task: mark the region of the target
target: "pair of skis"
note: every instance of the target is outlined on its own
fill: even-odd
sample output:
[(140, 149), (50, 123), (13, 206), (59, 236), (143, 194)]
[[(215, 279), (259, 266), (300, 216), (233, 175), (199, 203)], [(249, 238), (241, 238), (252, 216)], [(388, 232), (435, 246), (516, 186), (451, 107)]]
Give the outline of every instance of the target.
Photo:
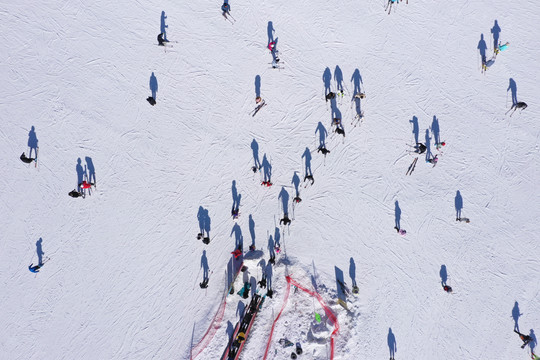
[(255, 109), (250, 113), (252, 116), (253, 117), (265, 106), (267, 105), (264, 99), (263, 99), (259, 105), (257, 105)]
[(412, 173), (415, 169), (417, 163), (418, 157), (416, 157), (411, 164), (408, 169), (406, 173), (406, 175), (411, 175)]

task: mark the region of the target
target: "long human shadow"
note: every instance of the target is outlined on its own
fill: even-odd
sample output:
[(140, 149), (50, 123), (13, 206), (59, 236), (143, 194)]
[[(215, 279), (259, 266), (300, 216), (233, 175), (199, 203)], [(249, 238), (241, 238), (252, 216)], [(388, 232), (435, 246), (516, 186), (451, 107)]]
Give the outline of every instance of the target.
[(493, 38), (493, 47), (495, 50), (498, 46), (501, 29), (498, 24), (498, 21), (496, 20), (494, 21), (494, 25), (491, 29), (491, 31)]
[(277, 36), (274, 41), (274, 46), (271, 52), (272, 58), (274, 63), (275, 62), (279, 62), (278, 53), (279, 52), (277, 48), (278, 47), (279, 39)]
[(152, 93), (152, 97), (155, 101), (157, 99), (158, 85), (157, 79), (153, 71), (152, 73), (149, 82), (149, 86)]
[(529, 335), (531, 338), (531, 340), (528, 345), (529, 345), (531, 353), (534, 353), (534, 350), (537, 344), (538, 344), (537, 339), (535, 335), (535, 333), (533, 329), (530, 329), (530, 331)]
[(206, 232), (206, 236), (209, 237), (209, 233), (211, 229), (211, 220), (209, 215), (209, 211), (201, 206), (200, 205), (198, 212), (197, 217), (199, 224), (199, 228), (200, 234), (204, 237)]
[(33, 125), (30, 130), (28, 136), (28, 141), (29, 153), (28, 158), (32, 158), (32, 151), (36, 152), (35, 153), (35, 158), (37, 158), (38, 152), (38, 141), (37, 136), (35, 132), (35, 128)]
[(272, 289), (272, 281), (273, 271), (273, 267), (271, 263), (268, 263), (265, 268), (265, 274), (267, 282), (267, 289)]
[(272, 21), (268, 21), (267, 28), (268, 41), (267, 44), (268, 45), (272, 42), (274, 41), (274, 35), (275, 29), (274, 31), (273, 23)]
[(243, 315), (245, 310), (245, 304), (240, 300), (239, 300), (237, 305), (236, 314), (237, 317), (242, 318)]
[(425, 137), (426, 155), (426, 161), (428, 161), (430, 160), (432, 155), (431, 148), (431, 138), (430, 136), (429, 129), (426, 129), (425, 133)]
[(341, 112), (338, 107), (337, 104), (336, 98), (335, 97), (330, 101), (331, 107), (331, 123), (333, 123), (334, 119), (342, 119), (342, 115)]
[(524, 314), (522, 314), (519, 309), (519, 305), (517, 301), (516, 300), (513, 308), (512, 311), (512, 317), (514, 321), (514, 330), (518, 332), (520, 331), (519, 328), (519, 323), (518, 325), (519, 317)]
[(208, 281), (209, 279), (209, 269), (208, 260), (206, 254), (206, 250), (203, 250), (203, 252), (201, 258), (201, 266), (203, 270), (203, 283)]
[(441, 265), (441, 266), (439, 274), (441, 279), (441, 284), (443, 287), (448, 284), (447, 283), (448, 278), (446, 265)]
[(310, 149), (307, 146), (302, 156), (305, 160), (305, 176), (312, 176), (311, 161), (312, 157)]
[(241, 269), (243, 265), (243, 259), (244, 261), (243, 255), (241, 255), (237, 258), (236, 259), (233, 255), (229, 260), (227, 266), (227, 280), (225, 290), (228, 290), (231, 286), (235, 280), (237, 275)]
[(509, 85), (506, 92), (511, 91), (512, 105), (516, 105), (518, 103), (517, 96), (517, 85), (514, 79), (510, 77), (509, 81)]
[(91, 158), (87, 156), (85, 159), (88, 172), (88, 182), (94, 184), (96, 183), (96, 178), (95, 169), (92, 158)]
[(387, 342), (389, 349), (390, 354), (390, 358), (393, 359), (395, 356), (395, 352), (397, 352), (397, 344), (394, 333), (393, 333), (391, 328), (389, 328), (389, 330), (387, 338)]
[(238, 194), (238, 193), (235, 180), (233, 180), (231, 189), (233, 202), (232, 207), (231, 213), (234, 215), (235, 213), (237, 214), (239, 210), (241, 198), (241, 194)]
[(361, 104), (361, 100), (360, 98), (356, 96), (362, 93), (362, 89), (363, 81), (360, 73), (358, 68), (356, 68), (351, 78), (351, 82), (353, 83), (353, 90), (352, 99), (355, 103), (355, 107), (356, 115), (360, 116), (362, 115)]
[(253, 155), (254, 162), (254, 166), (253, 168), (254, 172), (259, 169), (261, 168), (261, 163), (259, 159), (259, 153), (258, 155), (259, 150), (259, 146), (256, 140), (254, 138), (251, 144), (251, 147)]
[(80, 159), (79, 157), (77, 160), (76, 170), (77, 174), (77, 187), (78, 191), (82, 191), (81, 190), (80, 184), (83, 182), (85, 173), (81, 163), (82, 163), (81, 157)]
[(263, 155), (263, 160), (261, 165), (263, 170), (264, 181), (271, 181), (272, 167), (267, 158), (266, 154)]
[(419, 138), (419, 129), (418, 118), (415, 116), (414, 115), (410, 121), (409, 119), (409, 123), (411, 123), (413, 127), (412, 132), (414, 134), (415, 144), (412, 145), (414, 145), (418, 144)]
[(169, 26), (165, 24), (165, 19), (166, 21), (167, 17), (165, 14), (165, 10), (161, 12), (160, 25), (160, 31), (163, 35), (163, 40), (168, 42), (169, 41), (167, 38), (166, 30), (168, 27)]
[(363, 83), (363, 81), (360, 73), (358, 68), (356, 68), (351, 78), (351, 82), (353, 83), (353, 96), (362, 92), (361, 87), (361, 86)]
[(288, 210), (289, 194), (286, 190), (285, 187), (282, 186), (282, 188), (278, 196), (278, 200), (281, 199), (282, 203), (282, 207), (284, 214), (288, 214), (289, 213)]
[(298, 197), (300, 196), (299, 191), (300, 178), (299, 177), (297, 171), (295, 171), (291, 182), (293, 185), (295, 189), (296, 197)]
[(332, 75), (330, 69), (327, 67), (326, 67), (323, 73), (322, 78), (325, 89), (325, 96), (328, 95), (329, 92), (331, 92), (331, 85)]
[(36, 242), (36, 250), (38, 258), (38, 265), (41, 266), (43, 265), (43, 256), (45, 253), (43, 252), (42, 245), (42, 238), (38, 238), (40, 239)]
[(250, 286), (251, 293), (251, 297), (252, 297), (256, 294), (257, 288), (257, 279), (253, 276), (251, 276), (250, 278), (250, 282), (251, 288)]
[(230, 320), (227, 320), (227, 325), (226, 330), (227, 338), (230, 339), (232, 338), (234, 332), (234, 328), (232, 322), (231, 324)]
[(260, 75), (256, 75), (255, 80), (255, 92), (256, 98), (260, 97), (261, 85), (261, 79)]
[(274, 261), (271, 259), (275, 258), (275, 244), (272, 235), (269, 235), (267, 246), (268, 252), (269, 250), (270, 260), (271, 258), (270, 263)]
[(230, 238), (234, 233), (235, 239), (235, 249), (243, 250), (243, 237), (242, 232), (240, 227), (236, 222), (231, 231)]
[(478, 42), (477, 49), (479, 50), (483, 64), (486, 63), (486, 53), (487, 47), (486, 42), (485, 42), (483, 33), (482, 32), (480, 41)]
[(356, 279), (356, 266), (353, 257), (351, 257), (350, 260), (349, 271), (349, 275), (350, 275), (353, 287), (355, 287), (357, 286)]
[(433, 120), (431, 126), (431, 132), (432, 132), (435, 144), (439, 144), (440, 142), (440, 131), (439, 122), (436, 116), (433, 116)]
[(401, 215), (401, 210), (399, 204), (399, 203), (396, 199), (395, 204), (395, 226), (398, 230), (401, 229), (400, 223)]
[(336, 88), (338, 92), (342, 92), (344, 91), (343, 84), (343, 74), (339, 66), (337, 65), (336, 65), (334, 73), (334, 79), (336, 82)]
[(279, 247), (277, 248), (281, 247), (281, 242), (280, 244), (281, 236), (280, 229), (279, 227), (275, 227), (274, 234), (274, 240), (275, 246)]
[(315, 134), (319, 133), (319, 148), (326, 148), (325, 142), (328, 135), (328, 133), (322, 122), (319, 121), (317, 127), (315, 131)]
[(252, 243), (251, 244), (254, 248), (255, 244), (256, 237), (255, 232), (255, 223), (253, 219), (252, 214), (250, 214), (249, 217), (249, 230), (251, 238)]
[(456, 192), (455, 201), (456, 219), (457, 220), (461, 218), (461, 212), (463, 208), (463, 199), (461, 194), (459, 190)]
[(336, 266), (335, 266), (336, 286), (338, 299), (343, 300), (341, 301), (346, 301), (346, 291), (343, 272), (341, 269)]

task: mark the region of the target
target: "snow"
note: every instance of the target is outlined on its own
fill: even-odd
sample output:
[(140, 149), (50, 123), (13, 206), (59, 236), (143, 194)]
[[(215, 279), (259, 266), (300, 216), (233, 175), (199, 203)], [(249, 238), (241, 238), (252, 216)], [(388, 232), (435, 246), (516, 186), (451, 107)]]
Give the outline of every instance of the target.
[[(238, 223), (246, 251), (254, 230), (256, 247), (264, 256), (250, 260), (249, 274), (260, 281), (262, 258), (267, 264), (269, 236), (281, 232), (282, 250), (271, 275), (275, 297), (266, 299), (244, 348), (242, 359), (260, 359), (273, 321), (282, 306), (286, 273), (313, 290), (313, 284), (338, 317), (340, 329), (336, 342), (336, 359), (389, 358), (389, 328), (395, 337), (396, 359), (518, 359), (531, 357), (513, 330), (516, 301), (520, 331), (527, 334), (540, 326), (539, 246), (536, 226), (540, 215), (539, 131), (537, 106), (540, 11), (534, 2), (409, 1), (394, 5), (390, 16), (384, 11), (385, 1), (329, 2), (321, 0), (230, 2), (234, 24), (222, 18), (219, 1), (163, 2), (152, 1), (36, 2), (22, 0), (0, 10), (2, 17), (0, 128), (0, 229), (0, 305), (0, 349), (5, 359), (190, 359), (190, 350), (205, 334), (223, 299), (227, 266), (236, 242), (231, 214), (233, 180), (241, 197)], [(293, 290), (275, 331), (269, 359), (289, 356), (277, 341), (284, 336), (303, 345), (305, 359), (327, 359), (331, 324), (315, 325), (314, 312), (322, 313), (319, 304), (305, 293)], [(229, 329), (237, 324), (240, 297), (229, 294), (222, 324), (198, 359), (217, 359), (223, 354)], [(414, 141), (412, 118), (417, 117), (419, 142), (431, 137), (431, 151), (436, 154), (433, 131), (438, 124), (441, 141), (447, 141), (435, 168), (421, 155), (412, 176), (404, 175), (415, 156), (406, 152)], [(330, 103), (325, 103), (324, 73), (331, 75), (331, 90), (336, 91), (335, 74), (341, 72), (347, 96), (335, 99), (347, 137), (332, 133)], [(484, 75), (481, 71), (478, 45), (482, 33), (491, 59), (494, 21), (501, 28), (500, 41), (511, 43)], [(82, 167), (94, 165), (97, 187), (84, 200), (66, 196), (78, 185), (77, 161), (80, 157)], [(295, 205), (293, 223), (282, 232), (278, 220), (283, 217), (281, 191), (287, 191), (290, 216), (295, 193), (291, 180), (298, 171), (302, 202)], [(253, 139), (272, 166), (272, 188), (260, 186), (260, 173), (253, 174)], [(352, 127), (355, 110), (351, 105), (356, 69), (362, 80), (364, 121)], [(360, 294), (347, 296), (348, 312), (337, 303), (336, 267), (350, 289), (354, 275)], [(32, 125), (39, 143), (39, 165), (25, 164), (17, 159), (27, 146)], [(211, 244), (205, 245), (195, 238), (200, 229), (197, 214), (201, 206), (209, 211)], [(270, 23), (284, 69), (271, 69), (272, 57), (267, 48)], [(303, 188), (305, 147), (311, 149), (314, 184)], [(505, 116), (511, 104), (511, 79), (517, 84), (517, 99), (530, 107)], [(51, 257), (37, 275), (27, 271), (28, 265), (38, 263), (37, 242), (40, 238), (44, 257)], [(199, 288), (203, 249), (211, 272), (208, 289)], [(171, 47), (156, 46), (163, 10)], [(328, 130), (326, 158), (315, 151), (319, 143), (318, 122)], [(260, 79), (260, 95), (268, 104), (254, 117), (257, 75)], [(455, 293), (449, 295), (440, 288), (442, 264)], [(152, 72), (158, 83), (156, 106), (148, 105)], [(455, 222), (457, 191), (463, 200), (462, 215), (472, 222)], [(404, 237), (394, 230), (397, 200)]]

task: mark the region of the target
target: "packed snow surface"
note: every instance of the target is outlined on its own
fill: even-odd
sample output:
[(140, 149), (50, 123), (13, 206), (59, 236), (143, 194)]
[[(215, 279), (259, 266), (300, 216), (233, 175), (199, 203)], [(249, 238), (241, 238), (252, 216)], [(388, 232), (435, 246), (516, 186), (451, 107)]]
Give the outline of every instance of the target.
[[(193, 348), (201, 341), (222, 305), (228, 281), (227, 268), (233, 250), (242, 242), (247, 271), (237, 281), (260, 282), (263, 272), (270, 271), (274, 297), (266, 298), (242, 352), (242, 360), (262, 359), (273, 321), (283, 306), (287, 274), (321, 296), (339, 319), (335, 359), (528, 359), (540, 328), (539, 167), (539, 108), (538, 104), (540, 12), (537, 1), (402, 1), (387, 12), (385, 1), (262, 0), (229, 2), (232, 17), (224, 18), (219, 1), (21, 1), (4, 3), (1, 13), (0, 124), (0, 305), (0, 358), (8, 359), (189, 359)], [(268, 359), (288, 359), (293, 348), (279, 345), (279, 338), (301, 343), (305, 353), (298, 359), (328, 359), (332, 326), (318, 302), (307, 293), (293, 288), (275, 328)], [(248, 300), (237, 296), (227, 295), (223, 316), (197, 359), (219, 359)], [(97, 182), (84, 199), (67, 196), (84, 179)], [(510, 43), (482, 73), (481, 52), (490, 61), (497, 41)], [(17, 158), (39, 146), (38, 164), (25, 164)], [(275, 41), (281, 69), (271, 69), (270, 41)], [(524, 350), (514, 328), (535, 338)], [(333, 132), (332, 118), (341, 118), (346, 137)], [(274, 266), (268, 263), (275, 240), (282, 244)], [(429, 146), (422, 155), (409, 152), (417, 140)], [(196, 239), (201, 225), (209, 231), (210, 244)], [(298, 172), (301, 203), (295, 203), (294, 172)], [(527, 109), (505, 114), (516, 101), (528, 103)], [(325, 102), (325, 95), (342, 87), (345, 94)], [(270, 165), (273, 187), (260, 186)], [(264, 163), (261, 172), (253, 173), (254, 154)], [(167, 47), (158, 46), (156, 36), (165, 29)], [(267, 104), (253, 117), (257, 95)], [(37, 275), (27, 270), (41, 259), (45, 262)], [(285, 210), (293, 222), (288, 226), (279, 226)], [(304, 182), (307, 161), (315, 183)], [(239, 202), (240, 216), (233, 221), (230, 210)], [(405, 175), (415, 157), (419, 157), (412, 175)], [(442, 280), (455, 290), (451, 295), (442, 290)], [(330, 154), (316, 152), (322, 139)], [(157, 104), (152, 107), (145, 99), (154, 92)], [(198, 286), (207, 272), (209, 288)], [(407, 234), (401, 237), (393, 227), (397, 224)], [(359, 294), (346, 292), (357, 282)], [(440, 159), (434, 168), (429, 152)], [(357, 112), (365, 118), (353, 126)], [(348, 311), (337, 301), (344, 297)], [(360, 90), (366, 98), (352, 98)]]

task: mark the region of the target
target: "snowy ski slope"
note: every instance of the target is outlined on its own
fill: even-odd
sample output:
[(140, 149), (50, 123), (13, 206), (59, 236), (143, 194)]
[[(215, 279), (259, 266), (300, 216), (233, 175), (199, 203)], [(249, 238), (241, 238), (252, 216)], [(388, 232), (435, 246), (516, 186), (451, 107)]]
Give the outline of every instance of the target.
[[(234, 24), (222, 17), (219, 1), (20, 1), (1, 5), (0, 98), (0, 324), (0, 359), (189, 359), (192, 346), (200, 341), (222, 302), (227, 264), (239, 238), (246, 251), (252, 240), (264, 256), (250, 261), (249, 279), (259, 280), (269, 257), (268, 244), (279, 234), (283, 250), (272, 269), (273, 299), (266, 299), (244, 348), (242, 359), (261, 359), (273, 320), (282, 307), (287, 272), (310, 289), (316, 288), (338, 317), (340, 329), (336, 342), (336, 359), (387, 359), (393, 347), (396, 359), (527, 359), (534, 344), (524, 349), (513, 331), (516, 319), (521, 332), (540, 331), (540, 251), (537, 227), (540, 216), (538, 100), (540, 11), (535, 1), (411, 1), (398, 3), (387, 15), (384, 1), (263, 0), (259, 1), (229, 1)], [(287, 359), (291, 350), (277, 343), (283, 337), (303, 343), (304, 353), (299, 359), (328, 359), (330, 324), (314, 322), (314, 313), (323, 311), (306, 293), (293, 291), (276, 327), (269, 359)], [(244, 299), (229, 294), (222, 322), (198, 359), (219, 359)], [(415, 120), (419, 142), (428, 142), (435, 155), (435, 135), (447, 143), (435, 168), (421, 155), (411, 176), (404, 175), (415, 156), (407, 152), (415, 140)], [(500, 41), (511, 43), (484, 75), (480, 66), (481, 34), (491, 59), (495, 20), (500, 30)], [(341, 77), (346, 96), (335, 100), (347, 137), (331, 132), (331, 103), (324, 100), (325, 83), (335, 92)], [(95, 168), (96, 188), (82, 200), (68, 197), (85, 169)], [(272, 167), (272, 188), (262, 187), (260, 175), (252, 173), (254, 139), (262, 162), (264, 154)], [(284, 201), (292, 216), (294, 171), (298, 172), (302, 202), (296, 205), (291, 226), (280, 229)], [(38, 167), (17, 160), (24, 150), (28, 156), (29, 133), (34, 126), (39, 148)], [(339, 271), (349, 289), (356, 280), (360, 294), (347, 296), (348, 312), (337, 304)], [(208, 246), (197, 240), (199, 207), (208, 210), (211, 242)], [(356, 109), (351, 104), (356, 82), (367, 95), (360, 103), (366, 119), (355, 128), (352, 124)], [(283, 70), (270, 69), (269, 36), (276, 39)], [(232, 181), (240, 198), (239, 232), (230, 215), (233, 198)], [(314, 185), (303, 184), (306, 148), (310, 150)], [(50, 259), (37, 275), (27, 271), (28, 265), (37, 263), (40, 248)], [(328, 131), (326, 158), (316, 151), (322, 127)], [(156, 39), (162, 24), (161, 12), (170, 46), (158, 47)], [(203, 251), (209, 268), (209, 287), (201, 290)], [(529, 108), (506, 116), (514, 95)], [(157, 82), (157, 105), (148, 105), (152, 72)], [(450, 296), (440, 288), (443, 274), (455, 291)], [(252, 117), (258, 93), (268, 104)], [(460, 206), (470, 223), (456, 222), (456, 206)], [(407, 234), (403, 238), (393, 229), (397, 215)]]

